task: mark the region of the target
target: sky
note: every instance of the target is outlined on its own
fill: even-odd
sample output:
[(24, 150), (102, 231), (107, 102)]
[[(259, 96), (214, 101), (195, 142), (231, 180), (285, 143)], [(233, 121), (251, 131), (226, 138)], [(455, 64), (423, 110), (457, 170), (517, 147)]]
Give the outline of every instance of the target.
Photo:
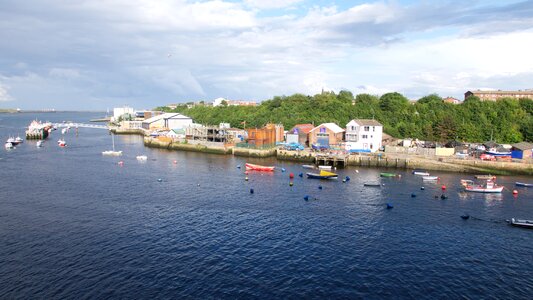
[(0, 8), (0, 108), (94, 110), (126, 105), (140, 109), (175, 103), (204, 100), (209, 101), (219, 97), (235, 100), (263, 101), (278, 96), (299, 93), (313, 95), (322, 91), (348, 90), (356, 94), (367, 93), (379, 95), (396, 90), (412, 100), (432, 93), (463, 99), (465, 91), (477, 89), (533, 89), (533, 1), (428, 1), (252, 0), (189, 1), (185, 0), (110, 0), (104, 1), (82, 0), (1, 0)]

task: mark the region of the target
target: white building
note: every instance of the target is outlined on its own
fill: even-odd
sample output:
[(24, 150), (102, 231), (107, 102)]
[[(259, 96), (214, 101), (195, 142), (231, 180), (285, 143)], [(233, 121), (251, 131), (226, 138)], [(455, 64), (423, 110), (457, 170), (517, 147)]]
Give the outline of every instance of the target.
[(121, 107), (113, 108), (113, 120), (110, 121), (117, 121), (120, 117), (124, 118), (124, 115), (128, 115), (133, 117), (135, 116), (134, 109), (130, 107), (124, 106), (125, 107)]
[(192, 118), (183, 115), (179, 113), (166, 113), (144, 120), (142, 123), (142, 127), (147, 130), (164, 129), (182, 129), (190, 126), (193, 122)]
[(381, 146), (383, 130), (383, 126), (375, 120), (365, 119), (354, 119), (347, 124), (345, 137), (346, 143), (346, 150), (352, 152), (376, 152)]
[(225, 101), (227, 102), (227, 99), (220, 97), (221, 98), (217, 98), (213, 100), (213, 106), (216, 106), (214, 107), (222, 105), (222, 102)]

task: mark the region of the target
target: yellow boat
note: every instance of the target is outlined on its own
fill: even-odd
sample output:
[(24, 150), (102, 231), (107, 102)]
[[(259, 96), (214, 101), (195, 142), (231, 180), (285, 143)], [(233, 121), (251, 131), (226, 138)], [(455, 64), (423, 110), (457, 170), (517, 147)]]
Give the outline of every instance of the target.
[(320, 170), (320, 173), (306, 173), (306, 174), (308, 178), (317, 179), (334, 179), (338, 178), (338, 174), (322, 170)]

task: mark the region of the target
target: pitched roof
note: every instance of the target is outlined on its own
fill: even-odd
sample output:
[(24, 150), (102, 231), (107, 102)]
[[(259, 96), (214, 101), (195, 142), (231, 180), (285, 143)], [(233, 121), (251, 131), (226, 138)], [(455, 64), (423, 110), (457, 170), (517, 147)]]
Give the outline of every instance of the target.
[(332, 123), (323, 123), (318, 126), (312, 129), (311, 131), (313, 131), (323, 126), (327, 128), (335, 133), (338, 133), (346, 131), (337, 125), (338, 124)]
[(289, 132), (294, 132), (295, 129), (297, 129), (299, 133), (300, 132), (306, 134), (308, 134), (315, 126), (312, 124), (296, 124), (294, 127), (289, 130)]
[(354, 122), (361, 126), (383, 126), (377, 120), (371, 119), (353, 119)]
[(190, 119), (190, 117), (183, 115), (179, 113), (163, 113), (165, 114), (158, 115), (148, 119), (144, 120), (143, 123), (152, 123), (158, 121), (162, 119)]
[(512, 144), (513, 147), (520, 150), (529, 150), (533, 149), (533, 144), (531, 143), (525, 142), (522, 142), (518, 143)]

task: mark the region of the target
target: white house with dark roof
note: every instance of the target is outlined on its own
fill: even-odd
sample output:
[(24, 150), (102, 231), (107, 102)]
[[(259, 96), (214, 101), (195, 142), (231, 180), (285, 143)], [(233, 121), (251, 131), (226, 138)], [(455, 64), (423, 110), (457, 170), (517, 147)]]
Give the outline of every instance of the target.
[(378, 121), (369, 119), (353, 119), (346, 125), (345, 138), (345, 150), (352, 152), (376, 152), (382, 146), (383, 126)]

